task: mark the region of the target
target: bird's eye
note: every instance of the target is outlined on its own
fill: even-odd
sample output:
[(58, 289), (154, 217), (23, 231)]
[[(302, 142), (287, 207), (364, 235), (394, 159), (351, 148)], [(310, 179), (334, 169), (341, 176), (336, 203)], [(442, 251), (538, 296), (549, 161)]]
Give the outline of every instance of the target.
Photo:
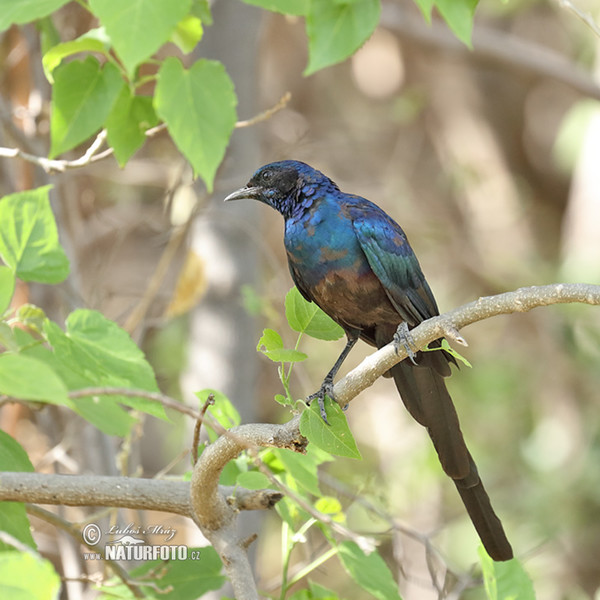
[(271, 179), (272, 175), (273, 174), (271, 170), (264, 170), (261, 176), (264, 181), (267, 181)]

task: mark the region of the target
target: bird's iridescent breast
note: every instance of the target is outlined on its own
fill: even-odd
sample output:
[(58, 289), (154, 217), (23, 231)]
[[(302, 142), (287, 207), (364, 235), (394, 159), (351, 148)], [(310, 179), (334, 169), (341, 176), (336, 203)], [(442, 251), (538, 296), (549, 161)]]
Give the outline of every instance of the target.
[(346, 207), (335, 202), (324, 200), (312, 206), (296, 219), (291, 218), (286, 221), (285, 234), (285, 243), (291, 274), (298, 287), (307, 290), (312, 300), (342, 325), (359, 328), (378, 321), (397, 321), (397, 315), (388, 300), (382, 285), (373, 272), (354, 232)]

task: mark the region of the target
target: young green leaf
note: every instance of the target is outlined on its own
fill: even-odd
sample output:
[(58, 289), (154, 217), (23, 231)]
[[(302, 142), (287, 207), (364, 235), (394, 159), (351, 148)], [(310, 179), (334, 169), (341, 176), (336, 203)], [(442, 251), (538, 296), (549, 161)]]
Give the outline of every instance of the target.
[(114, 48), (131, 76), (138, 65), (152, 56), (161, 46), (167, 42), (176, 25), (187, 15), (191, 7), (191, 0), (126, 0), (90, 0), (90, 7), (105, 28), (112, 41)]
[(324, 422), (320, 415), (318, 404), (315, 400), (309, 408), (302, 412), (300, 423), (300, 431), (308, 440), (323, 450), (332, 454), (358, 459), (362, 458), (348, 426), (347, 420), (341, 408), (337, 404), (326, 397), (325, 407), (329, 425)]
[(0, 596), (4, 598), (35, 600), (52, 600), (60, 596), (61, 580), (50, 561), (42, 558), (32, 552), (13, 552), (0, 552)]
[(210, 5), (208, 0), (192, 0), (192, 5), (190, 10), (190, 14), (200, 19), (204, 25), (212, 25), (213, 21), (212, 16), (210, 9)]
[(274, 449), (273, 452), (281, 461), (284, 466), (286, 473), (290, 475), (293, 479), (307, 491), (316, 496), (320, 496), (321, 492), (319, 488), (318, 476), (316, 463), (305, 455), (299, 454), (287, 449)]
[(354, 0), (350, 1), (330, 0), (311, 1), (309, 11), (306, 18), (306, 28), (309, 41), (309, 62), (303, 74), (307, 76), (325, 67), (335, 64), (344, 60), (352, 54), (370, 37), (378, 23), (381, 9), (379, 0)]
[(0, 256), (6, 264), (20, 279), (45, 283), (59, 283), (67, 277), (69, 270), (69, 264), (63, 249), (59, 243), (56, 225), (49, 201), (48, 194), (50, 185), (35, 189), (9, 195), (0, 200)]
[(101, 67), (96, 58), (89, 56), (83, 61), (73, 61), (60, 65), (54, 72), (55, 83), (53, 87), (50, 130), (51, 134), (51, 142), (50, 157), (52, 158), (75, 147), (95, 133), (103, 126), (124, 84), (118, 68), (110, 61)]
[[(15, 285), (15, 273), (7, 266), (0, 265), (0, 317), (7, 310), (10, 305), (14, 293)], [(0, 240), (2, 235), (0, 232)]]
[(70, 405), (67, 395), (67, 388), (61, 378), (48, 366), (39, 360), (18, 354), (5, 353), (0, 355), (0, 393), (14, 398)]
[(306, 354), (294, 349), (287, 349), (283, 348), (283, 342), (281, 336), (274, 330), (266, 328), (263, 333), (257, 345), (257, 350), (262, 353), (274, 362), (286, 362), (291, 363), (300, 362), (307, 359)]
[(34, 468), (26, 452), (23, 448), (17, 441), (4, 431), (0, 430), (0, 471), (34, 472)]
[(272, 487), (270, 480), (262, 473), (258, 471), (249, 471), (238, 474), (236, 481), (236, 485), (252, 490), (258, 490)]
[(346, 541), (339, 544), (338, 549), (338, 555), (344, 568), (356, 583), (373, 596), (379, 600), (401, 600), (396, 582), (391, 572), (379, 554), (375, 551), (366, 555), (355, 542)]
[(45, 323), (46, 315), (42, 309), (32, 304), (27, 303), (20, 306), (16, 313), (16, 317), (21, 324), (29, 329), (34, 331), (39, 334), (41, 334)]
[[(24, 504), (12, 502), (0, 502), (0, 530), (8, 533), (31, 548), (37, 548), (31, 533), (30, 524), (26, 512)], [(10, 471), (33, 472), (34, 468), (29, 459), (28, 455), (19, 443), (6, 433), (0, 430), (0, 471)], [(9, 548), (5, 544), (0, 543), (0, 553)]]
[(467, 366), (467, 367), (472, 368), (472, 364), (468, 360), (467, 358), (463, 356), (457, 351), (449, 345), (448, 341), (444, 338), (442, 338), (440, 346), (427, 347), (422, 350), (426, 352), (440, 351), (442, 350), (453, 356), (453, 357)]
[(211, 191), (217, 168), (222, 160), (237, 118), (236, 113), (237, 100), (232, 82), (221, 63), (203, 59), (197, 62), (187, 71), (177, 58), (169, 57), (164, 62), (159, 71), (154, 101), (156, 112), (164, 120), (175, 143), (191, 164), (195, 173), (202, 177), (209, 191)]
[(200, 401), (202, 407), (211, 394), (214, 399), (214, 404), (210, 405), (207, 410), (223, 428), (228, 429), (237, 426), (241, 423), (241, 417), (237, 409), (225, 394), (213, 389), (205, 389), (194, 393)]
[[(123, 329), (96, 311), (79, 309), (70, 314), (66, 322), (65, 333), (52, 321), (46, 320), (44, 328), (46, 336), (53, 350), (49, 357), (42, 353), (45, 349), (32, 349), (31, 352), (48, 360), (70, 390), (88, 387), (123, 387), (151, 391), (158, 391), (154, 373), (143, 353)], [(121, 435), (113, 431), (126, 432), (134, 420), (116, 404), (120, 403), (162, 419), (167, 420), (163, 406), (158, 402), (143, 398), (120, 396), (99, 396), (94, 398), (85, 398), (74, 400), (77, 412), (104, 431), (109, 429), (112, 435)]]
[(479, 0), (435, 0), (435, 4), (445, 21), (456, 36), (468, 47), (472, 47), (471, 40), (471, 36), (473, 25), (474, 13)]
[(154, 110), (151, 96), (134, 96), (128, 86), (124, 86), (112, 109), (105, 123), (108, 143), (113, 147), (116, 159), (122, 168), (135, 153), (144, 143), (146, 138), (145, 131), (156, 125), (159, 120)]
[(324, 514), (332, 515), (336, 515), (342, 512), (343, 508), (340, 502), (337, 498), (330, 496), (324, 496), (315, 501), (315, 508), (320, 512)]
[(532, 582), (522, 565), (516, 558), (508, 561), (498, 562), (493, 561), (481, 545), (478, 550), (483, 575), (486, 594), (488, 600), (509, 600), (513, 599), (526, 600), (535, 600), (536, 597)]
[[(152, 587), (139, 586), (141, 590), (147, 598), (159, 597), (163, 600), (195, 600), (210, 591), (219, 589), (225, 584), (225, 578), (222, 574), (223, 565), (217, 553), (211, 546), (199, 548), (188, 548), (186, 560), (172, 560), (168, 562), (157, 560), (148, 561), (132, 570), (130, 574), (137, 581), (142, 582), (146, 579), (152, 583)], [(117, 596), (116, 591), (120, 589), (110, 586), (111, 594)], [(147, 575), (153, 573), (152, 578)], [(157, 573), (162, 574), (157, 577)]]
[(171, 41), (179, 47), (181, 51), (188, 55), (191, 51), (192, 52), (201, 39), (203, 34), (203, 29), (201, 19), (192, 15), (186, 15), (177, 25), (171, 36)]
[(312, 337), (323, 340), (336, 340), (344, 335), (344, 330), (336, 323), (315, 304), (307, 301), (300, 293), (296, 287), (292, 287), (287, 294), (285, 300), (285, 307), (286, 317), (291, 328), (297, 332), (304, 333)]
[(54, 83), (53, 72), (66, 57), (82, 52), (96, 52), (107, 56), (110, 49), (110, 40), (107, 35), (104, 28), (100, 27), (88, 31), (76, 39), (71, 41), (57, 44), (48, 50), (44, 55), (42, 59), (42, 66), (47, 79), (51, 84)]
[(414, 0), (420, 9), (426, 21), (429, 23), (431, 22), (431, 15), (432, 9), (435, 3), (435, 0)]
[(17, 1), (13, 0), (0, 0), (0, 32), (6, 30), (13, 24), (17, 24), (28, 23), (47, 16), (69, 2), (71, 0), (33, 0), (25, 1), (21, 0)]

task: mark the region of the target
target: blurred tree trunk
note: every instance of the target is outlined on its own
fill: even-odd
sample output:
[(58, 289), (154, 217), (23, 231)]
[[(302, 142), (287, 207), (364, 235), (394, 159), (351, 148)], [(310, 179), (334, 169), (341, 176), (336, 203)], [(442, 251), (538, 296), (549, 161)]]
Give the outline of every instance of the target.
[[(563, 230), (562, 243), (563, 272), (566, 279), (570, 281), (584, 281), (594, 283), (600, 282), (600, 170), (597, 165), (600, 154), (600, 108), (596, 108), (595, 113), (590, 120), (574, 173)], [(600, 44), (596, 45), (595, 79), (600, 82)]]
[[(256, 390), (257, 364), (256, 353), (252, 352), (257, 340), (255, 322), (242, 305), (240, 291), (243, 285), (257, 283), (257, 246), (245, 235), (240, 235), (240, 221), (248, 230), (259, 229), (256, 206), (251, 202), (236, 204), (235, 209), (222, 203), (227, 193), (244, 184), (260, 160), (258, 128), (250, 127), (235, 132), (218, 179), (221, 183), (194, 225), (191, 234), (191, 250), (197, 254), (203, 266), (207, 292), (191, 316), (189, 348), (189, 363), (182, 379), (183, 396), (188, 397), (195, 391), (205, 388), (214, 388), (226, 394), (238, 408), (245, 422), (255, 420), (254, 402)], [(256, 112), (257, 82), (256, 78), (261, 11), (243, 4), (227, 2), (216, 2), (213, 9), (215, 25), (207, 29), (198, 53), (205, 58), (217, 58), (224, 63), (234, 82), (239, 101), (238, 113), (243, 120)]]

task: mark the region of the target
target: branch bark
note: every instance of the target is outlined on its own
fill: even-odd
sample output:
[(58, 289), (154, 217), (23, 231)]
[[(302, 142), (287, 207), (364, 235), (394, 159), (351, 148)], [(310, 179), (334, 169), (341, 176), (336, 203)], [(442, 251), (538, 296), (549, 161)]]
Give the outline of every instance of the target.
[[(277, 447), (302, 452), (308, 442), (300, 435), (298, 415), (284, 425), (248, 424), (226, 431), (204, 451), (196, 464), (190, 483), (158, 480), (89, 476), (48, 475), (10, 472), (0, 473), (0, 501), (15, 501), (44, 504), (110, 506), (167, 511), (192, 517), (220, 555), (238, 600), (259, 599), (246, 550), (252, 539), (242, 540), (237, 532), (237, 515), (240, 510), (270, 507), (281, 498), (280, 492), (269, 490), (254, 491), (221, 487), (218, 483), (221, 472), (227, 463), (244, 450), (254, 451), (260, 447)], [(583, 303), (600, 306), (600, 286), (588, 284), (554, 284), (519, 289), (515, 291), (479, 299), (424, 322), (410, 332), (416, 350), (441, 337), (462, 341), (457, 331), (468, 325), (497, 315), (528, 311), (537, 307), (561, 303)], [(406, 349), (400, 348), (397, 353), (393, 344), (388, 344), (365, 359), (333, 387), (336, 400), (343, 407), (395, 364), (407, 357)], [(156, 394), (140, 390), (129, 393), (165, 402)], [(80, 394), (107, 393), (105, 388), (83, 390)]]

